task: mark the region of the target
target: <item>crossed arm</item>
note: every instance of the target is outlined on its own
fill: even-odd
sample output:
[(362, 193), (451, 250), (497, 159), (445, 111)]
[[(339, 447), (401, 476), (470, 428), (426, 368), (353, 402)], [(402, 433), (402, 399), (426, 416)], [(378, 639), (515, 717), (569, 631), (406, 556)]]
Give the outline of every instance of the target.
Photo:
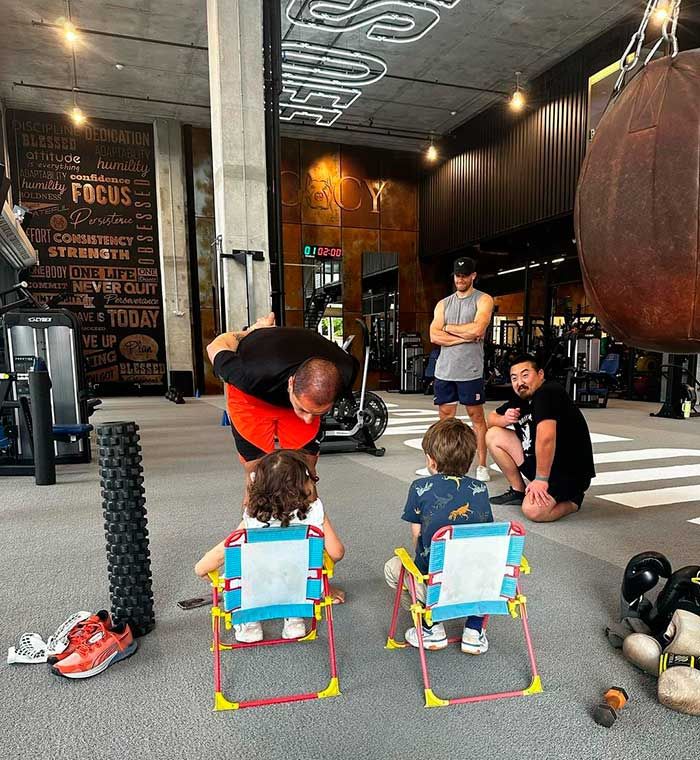
[(435, 308), (433, 320), (430, 326), (430, 339), (432, 343), (441, 346), (452, 346), (482, 340), (490, 323), (494, 303), (491, 296), (484, 294), (479, 300), (475, 317), (473, 322), (460, 325), (445, 324), (444, 304), (441, 300)]
[(443, 329), (449, 334), (463, 339), (467, 341), (477, 341), (483, 339), (490, 323), (494, 304), (493, 298), (487, 294), (483, 294), (479, 300), (477, 306), (477, 311), (473, 322), (461, 325), (456, 325), (446, 324)]

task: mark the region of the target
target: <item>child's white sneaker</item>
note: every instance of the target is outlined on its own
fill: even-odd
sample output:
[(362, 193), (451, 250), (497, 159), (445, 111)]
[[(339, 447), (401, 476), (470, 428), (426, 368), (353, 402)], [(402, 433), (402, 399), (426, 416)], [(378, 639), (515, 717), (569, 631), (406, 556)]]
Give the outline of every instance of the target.
[(484, 653), (488, 650), (488, 641), (485, 632), (466, 627), (464, 627), (461, 643), (461, 651), (468, 654), (477, 655)]
[(488, 482), (491, 480), (490, 473), (488, 467), (479, 465), (476, 470), (476, 479), (483, 482)]
[(241, 643), (257, 643), (263, 639), (263, 630), (260, 622), (251, 622), (249, 623), (234, 624), (234, 636), (236, 640)]
[(282, 639), (293, 639), (300, 638), (306, 635), (306, 626), (304, 618), (285, 618), (282, 633)]
[[(423, 640), (424, 648), (428, 650), (439, 650), (448, 646), (448, 640), (443, 623), (438, 623), (429, 628), (423, 627)], [(412, 646), (418, 648), (418, 637), (415, 626), (405, 631), (405, 640)]]

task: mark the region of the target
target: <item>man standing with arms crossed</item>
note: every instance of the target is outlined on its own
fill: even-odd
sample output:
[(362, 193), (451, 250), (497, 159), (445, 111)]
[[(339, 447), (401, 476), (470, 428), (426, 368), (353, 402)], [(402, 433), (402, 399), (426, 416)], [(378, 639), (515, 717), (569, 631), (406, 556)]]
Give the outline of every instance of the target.
[(490, 324), (494, 303), (491, 296), (474, 288), (476, 273), (475, 260), (464, 255), (454, 262), (453, 274), (455, 293), (438, 302), (430, 328), (430, 341), (441, 347), (435, 370), (434, 393), (434, 404), (438, 406), (440, 420), (455, 417), (459, 403), (464, 405), (472, 422), (477, 441), (478, 462), (476, 478), (483, 481), (489, 481), (490, 477), (486, 462), (487, 453), (486, 442), (487, 426), (483, 410), (485, 398), (484, 385), (484, 355), (483, 338)]

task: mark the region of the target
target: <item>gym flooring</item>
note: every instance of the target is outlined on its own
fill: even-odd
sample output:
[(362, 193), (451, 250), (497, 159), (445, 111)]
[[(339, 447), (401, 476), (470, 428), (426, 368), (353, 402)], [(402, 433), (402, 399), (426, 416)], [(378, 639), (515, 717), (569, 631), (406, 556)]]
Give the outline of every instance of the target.
[[(0, 756), (10, 758), (102, 756), (108, 758), (227, 758), (233, 756), (295, 760), (323, 756), (343, 758), (474, 757), (640, 758), (691, 757), (697, 753), (697, 720), (668, 710), (656, 703), (655, 679), (635, 670), (608, 643), (602, 630), (617, 617), (621, 572), (631, 555), (651, 548), (667, 555), (675, 568), (697, 562), (700, 543), (700, 420), (681, 421), (649, 418), (659, 405), (611, 400), (608, 410), (585, 410), (593, 437), (598, 475), (580, 512), (554, 524), (526, 524), (526, 555), (534, 571), (522, 582), (545, 693), (530, 697), (425, 710), (417, 651), (384, 649), (393, 598), (383, 579), (382, 566), (396, 546), (408, 543), (408, 527), (399, 519), (407, 489), (423, 459), (418, 448), (423, 431), (437, 418), (430, 397), (384, 393), (390, 412), (383, 459), (357, 453), (322, 456), (320, 494), (348, 551), (337, 569), (336, 583), (347, 591), (348, 602), (334, 611), (342, 697), (222, 713), (211, 712), (213, 689), (208, 608), (181, 611), (176, 601), (208, 593), (207, 586), (192, 574), (194, 561), (238, 524), (243, 480), (229, 428), (220, 426), (222, 398), (190, 399), (181, 407), (159, 398), (107, 399), (92, 421), (135, 420), (141, 427), (157, 625), (130, 659), (87, 681), (70, 682), (50, 675), (46, 665), (5, 665), (0, 685), (5, 729), (0, 736)], [(109, 606), (99, 478), (95, 463), (58, 468), (58, 485), (37, 488), (29, 478), (0, 478), (0, 517), (4, 531), (0, 559), (0, 625), (2, 646), (9, 647), (21, 632), (36, 631), (47, 637), (72, 611)], [(519, 622), (500, 617), (490, 620), (488, 653), (478, 658), (460, 654), (458, 646), (428, 655), (436, 694), (447, 697), (528, 686), (529, 675)], [(328, 679), (324, 632), (318, 642), (223, 653), (224, 681), (229, 698), (249, 698), (324, 688)], [(612, 729), (596, 726), (591, 714), (608, 686), (623, 686), (631, 697)], [(516, 507), (494, 507), (496, 519), (519, 519)], [(489, 490), (495, 496), (507, 486), (494, 470)], [(273, 622), (264, 626), (274, 636), (280, 625)]]

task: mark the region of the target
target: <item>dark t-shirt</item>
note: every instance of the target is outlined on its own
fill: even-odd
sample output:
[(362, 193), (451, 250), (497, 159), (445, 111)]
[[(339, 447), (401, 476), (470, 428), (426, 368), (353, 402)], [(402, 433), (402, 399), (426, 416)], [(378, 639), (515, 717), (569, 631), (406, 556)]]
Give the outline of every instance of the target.
[(302, 328), (277, 327), (257, 329), (242, 339), (236, 351), (220, 351), (214, 358), (214, 372), (220, 379), (246, 393), (273, 405), (287, 408), (291, 407), (287, 387), (289, 378), (305, 360), (316, 357), (330, 360), (340, 371), (346, 389), (350, 389), (356, 376), (358, 364), (355, 358), (315, 331)]
[(411, 484), (402, 519), (408, 522), (420, 524), (421, 529), (416, 548), (415, 563), (420, 571), (424, 574), (428, 572), (431, 541), (436, 531), (447, 525), (454, 525), (493, 522), (493, 517), (486, 485), (482, 482), (466, 476), (460, 477), (437, 474), (429, 477), (418, 479)]
[(544, 420), (553, 420), (557, 421), (556, 432), (556, 447), (549, 480), (560, 482), (566, 480), (585, 489), (595, 475), (592, 447), (589, 430), (583, 415), (559, 383), (552, 381), (545, 381), (530, 399), (526, 400), (516, 397), (497, 408), (496, 412), (502, 416), (509, 408), (520, 409), (520, 419), (514, 424), (515, 431), (522, 444), (525, 460), (522, 468), (525, 473), (535, 474), (535, 445), (537, 424)]

